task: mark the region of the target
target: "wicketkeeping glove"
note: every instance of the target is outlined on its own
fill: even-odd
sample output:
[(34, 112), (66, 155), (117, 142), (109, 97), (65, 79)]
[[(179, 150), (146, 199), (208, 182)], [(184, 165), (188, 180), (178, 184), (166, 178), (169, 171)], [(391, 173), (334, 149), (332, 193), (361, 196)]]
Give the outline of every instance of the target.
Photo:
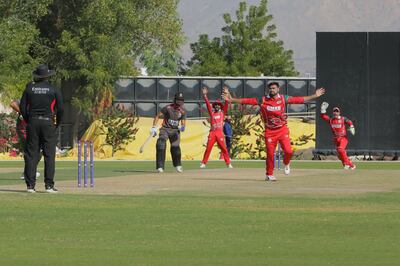
[(157, 136), (157, 127), (155, 127), (153, 126), (150, 130), (150, 135), (153, 137)]
[(350, 126), (349, 129), (350, 133), (353, 135), (355, 135), (355, 130), (354, 126)]
[(323, 102), (321, 105), (321, 113), (324, 114), (325, 114), (327, 109), (329, 105), (327, 102)]

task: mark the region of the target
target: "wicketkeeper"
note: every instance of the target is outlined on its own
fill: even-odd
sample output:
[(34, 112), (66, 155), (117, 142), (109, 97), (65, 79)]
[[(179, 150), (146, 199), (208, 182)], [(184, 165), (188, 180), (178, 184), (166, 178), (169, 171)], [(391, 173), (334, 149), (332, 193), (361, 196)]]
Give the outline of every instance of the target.
[(153, 125), (150, 132), (154, 138), (157, 134), (157, 125), (160, 118), (164, 118), (163, 119), (162, 125), (159, 131), (159, 137), (156, 144), (156, 168), (159, 173), (164, 172), (165, 164), (166, 150), (167, 140), (169, 140), (171, 145), (170, 149), (173, 165), (179, 173), (183, 172), (181, 161), (180, 136), (180, 133), (185, 131), (186, 121), (186, 112), (183, 108), (184, 100), (183, 93), (179, 92), (175, 94), (174, 103), (168, 105), (162, 108), (158, 115), (154, 118)]
[(333, 107), (333, 118), (329, 117), (326, 113), (326, 111), (329, 105), (326, 101), (321, 104), (321, 118), (329, 123), (331, 129), (334, 136), (333, 141), (336, 147), (338, 157), (341, 161), (343, 165), (344, 169), (348, 170), (349, 169), (354, 170), (356, 167), (349, 159), (346, 153), (346, 148), (348, 141), (346, 130), (346, 125), (349, 125), (349, 130), (352, 135), (355, 135), (355, 129), (352, 121), (345, 117), (341, 115), (339, 107)]
[(286, 175), (290, 174), (290, 162), (293, 152), (290, 142), (289, 131), (287, 125), (287, 116), (285, 113), (285, 108), (286, 104), (302, 104), (307, 101), (315, 99), (326, 93), (324, 88), (317, 89), (314, 95), (299, 97), (288, 96), (279, 94), (279, 83), (275, 82), (270, 82), (265, 92), (265, 96), (258, 98), (232, 98), (228, 89), (224, 89), (224, 98), (233, 102), (248, 105), (258, 105), (260, 108), (260, 113), (265, 126), (265, 140), (267, 153), (266, 166), (266, 181), (276, 181), (276, 179), (273, 175), (274, 165), (274, 155), (278, 141), (281, 145), (282, 149), (284, 152), (284, 171)]
[(233, 168), (230, 162), (229, 154), (225, 144), (225, 138), (223, 130), (225, 116), (228, 110), (229, 102), (225, 100), (225, 104), (222, 104), (221, 101), (216, 101), (211, 104), (207, 96), (208, 88), (203, 87), (202, 91), (203, 95), (209, 115), (210, 127), (210, 131), (206, 148), (200, 168), (205, 168), (209, 158), (210, 154), (216, 141), (220, 149), (225, 162), (228, 168)]

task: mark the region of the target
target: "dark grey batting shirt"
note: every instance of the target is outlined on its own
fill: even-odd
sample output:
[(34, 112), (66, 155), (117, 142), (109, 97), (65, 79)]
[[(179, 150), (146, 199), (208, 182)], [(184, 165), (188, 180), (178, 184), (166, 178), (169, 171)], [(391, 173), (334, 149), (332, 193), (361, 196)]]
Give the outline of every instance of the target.
[(162, 126), (167, 128), (178, 129), (180, 121), (182, 120), (186, 120), (186, 112), (183, 108), (179, 107), (178, 108), (175, 104), (171, 104), (162, 108), (160, 112), (162, 113), (164, 118)]

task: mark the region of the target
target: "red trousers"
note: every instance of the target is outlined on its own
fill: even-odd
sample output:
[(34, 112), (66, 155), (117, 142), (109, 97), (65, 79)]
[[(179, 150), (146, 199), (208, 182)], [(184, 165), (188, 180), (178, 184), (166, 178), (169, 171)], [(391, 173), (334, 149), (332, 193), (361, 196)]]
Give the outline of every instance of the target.
[(272, 129), (267, 129), (265, 132), (265, 139), (267, 155), (266, 164), (266, 175), (273, 175), (274, 165), (274, 155), (276, 148), (278, 142), (279, 142), (284, 153), (284, 157), (283, 164), (288, 165), (293, 154), (293, 150), (292, 150), (290, 142), (289, 129), (285, 126), (282, 127), (277, 129), (270, 130)]
[(334, 139), (334, 143), (336, 147), (337, 151), (338, 157), (341, 161), (344, 167), (346, 165), (353, 167), (354, 166), (347, 156), (346, 151), (346, 147), (348, 143), (348, 141), (347, 137), (337, 137), (335, 138)]
[(221, 131), (210, 131), (208, 138), (207, 146), (203, 157), (202, 163), (205, 164), (207, 163), (212, 149), (216, 141), (221, 151), (222, 155), (226, 164), (229, 165), (230, 163), (229, 153), (228, 152), (225, 144), (225, 140), (224, 133)]

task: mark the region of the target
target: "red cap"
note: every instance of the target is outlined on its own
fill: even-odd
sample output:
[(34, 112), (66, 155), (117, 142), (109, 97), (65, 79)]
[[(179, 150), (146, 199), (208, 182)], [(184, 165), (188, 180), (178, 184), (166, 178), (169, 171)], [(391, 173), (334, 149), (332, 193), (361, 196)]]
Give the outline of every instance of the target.
[(215, 108), (216, 105), (219, 105), (222, 110), (223, 106), (223, 105), (221, 101), (220, 100), (216, 100), (216, 101), (212, 103), (212, 107)]

